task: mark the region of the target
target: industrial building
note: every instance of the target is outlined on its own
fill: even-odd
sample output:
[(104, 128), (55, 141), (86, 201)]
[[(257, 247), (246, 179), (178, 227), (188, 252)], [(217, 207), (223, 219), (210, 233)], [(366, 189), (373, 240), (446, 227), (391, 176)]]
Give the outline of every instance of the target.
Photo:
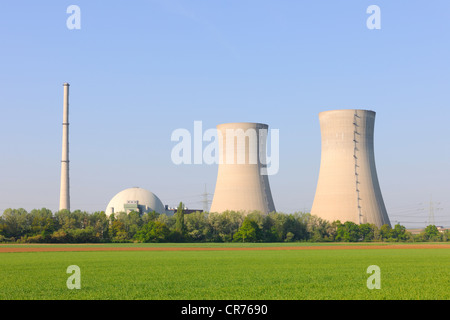
[[(171, 207), (167, 205), (165, 205), (165, 214), (169, 216), (174, 215), (175, 215), (178, 210), (178, 207)], [(203, 210), (201, 209), (190, 209), (184, 206), (182, 210), (183, 214), (189, 214), (197, 212), (203, 212)]]
[[(345, 110), (332, 110), (319, 113), (322, 143), (320, 169), (316, 191), (311, 213), (328, 221), (351, 221), (357, 223), (373, 223), (379, 227), (384, 224), (390, 224), (381, 192), (375, 164), (374, 143), (375, 112), (369, 110), (347, 109)], [(217, 125), (219, 163), (215, 189), (210, 211), (220, 213), (228, 210), (246, 212), (258, 211), (264, 213), (275, 212), (275, 207), (267, 175), (266, 144), (268, 125), (260, 123), (242, 122), (240, 123), (227, 123)], [(137, 211), (142, 214), (153, 211), (162, 214), (172, 215), (176, 210), (164, 205), (156, 195), (147, 190), (136, 187), (123, 190), (114, 196), (108, 204), (105, 211), (107, 215), (119, 212)], [(69, 84), (64, 82), (62, 155), (61, 164), (60, 209), (70, 210), (69, 157)], [(185, 209), (185, 213), (203, 210), (189, 210)]]
[(137, 187), (134, 187), (123, 190), (115, 195), (110, 201), (107, 206), (105, 210), (106, 215), (110, 216), (109, 215), (120, 212), (124, 212), (128, 213), (134, 211), (138, 212), (141, 214), (143, 214), (154, 211), (160, 214), (165, 214), (165, 207), (161, 201), (156, 195), (149, 191), (145, 189)]
[(349, 109), (327, 111), (319, 113), (319, 117), (321, 132), (321, 159), (319, 176), (311, 214), (329, 221), (341, 220), (341, 222), (350, 221), (358, 224), (367, 223), (373, 223), (379, 227), (390, 223), (383, 199), (376, 171), (374, 149), (374, 129), (376, 112), (368, 110)]

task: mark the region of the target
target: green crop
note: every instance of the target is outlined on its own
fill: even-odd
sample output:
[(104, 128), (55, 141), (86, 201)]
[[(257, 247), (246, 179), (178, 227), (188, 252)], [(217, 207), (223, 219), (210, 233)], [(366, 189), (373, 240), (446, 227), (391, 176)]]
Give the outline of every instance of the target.
[[(62, 252), (0, 253), (0, 299), (108, 299), (133, 300), (137, 299), (190, 300), (214, 299), (237, 300), (316, 300), (331, 299), (335, 300), (406, 299), (424, 300), (429, 299), (450, 299), (450, 249), (353, 249), (349, 250), (269, 250), (235, 251), (130, 251)], [(381, 289), (368, 289), (366, 283), (369, 276), (366, 269), (373, 264), (380, 267)], [(81, 289), (68, 289), (66, 283), (70, 274), (65, 272), (70, 265), (80, 266)]]

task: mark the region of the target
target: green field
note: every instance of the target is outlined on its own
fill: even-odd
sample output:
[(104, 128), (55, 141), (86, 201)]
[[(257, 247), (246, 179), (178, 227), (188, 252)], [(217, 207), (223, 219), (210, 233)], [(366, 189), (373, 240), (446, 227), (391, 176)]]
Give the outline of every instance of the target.
[[(384, 299), (450, 300), (450, 249), (353, 249), (349, 250), (291, 250), (237, 251), (124, 251), (0, 253), (0, 299), (116, 299), (213, 300), (217, 299), (234, 300), (263, 300)], [(81, 270), (81, 289), (68, 290), (66, 283), (69, 276), (66, 272), (68, 265), (78, 265)], [(371, 264), (381, 268), (381, 289), (368, 290), (366, 283), (369, 276), (366, 271)], [(184, 244), (179, 247), (212, 246), (204, 244), (200, 245)], [(174, 245), (131, 245), (126, 246), (153, 246), (166, 247)], [(212, 244), (217, 247), (240, 246), (236, 244), (220, 245)], [(280, 246), (280, 244), (267, 244), (264, 246)]]

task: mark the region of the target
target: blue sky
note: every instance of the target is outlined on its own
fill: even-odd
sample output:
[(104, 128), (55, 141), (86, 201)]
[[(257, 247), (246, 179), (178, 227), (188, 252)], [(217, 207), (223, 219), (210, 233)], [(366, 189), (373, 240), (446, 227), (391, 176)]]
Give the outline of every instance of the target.
[[(280, 131), (280, 169), (277, 175), (269, 176), (276, 209), (286, 213), (309, 210), (313, 202), (320, 164), (320, 132), (318, 113), (325, 110), (357, 108), (376, 110), (375, 153), (379, 180), (391, 222), (399, 222), (409, 227), (424, 225), (428, 217), (430, 198), (436, 203), (436, 223), (450, 226), (450, 1), (323, 0), (319, 1), (229, 0), (195, 1), (191, 0), (125, 1), (8, 1), (0, 3), (0, 115), (0, 212), (9, 207), (58, 209), (61, 148), (63, 82), (70, 82), (70, 122), (71, 208), (89, 211), (104, 210), (110, 198), (126, 187), (139, 186), (154, 192), (164, 203), (174, 207), (181, 200), (191, 208), (200, 208), (205, 185), (210, 194), (214, 191), (217, 165), (174, 165), (170, 156), (175, 143), (170, 140), (171, 133), (178, 128), (193, 130), (194, 121), (202, 121), (204, 130), (226, 122), (262, 122)], [(367, 7), (374, 4), (381, 8), (381, 30), (370, 30), (366, 27)], [(81, 30), (69, 30), (66, 25), (68, 5), (79, 5), (81, 12)]]

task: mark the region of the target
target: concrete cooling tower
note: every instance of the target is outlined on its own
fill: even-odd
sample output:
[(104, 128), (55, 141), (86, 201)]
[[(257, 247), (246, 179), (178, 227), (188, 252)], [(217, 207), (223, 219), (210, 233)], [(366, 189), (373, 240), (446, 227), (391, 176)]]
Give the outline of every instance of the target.
[(373, 223), (379, 227), (385, 224), (390, 224), (380, 188), (376, 170), (374, 152), (374, 134), (375, 112), (366, 110), (333, 110), (319, 113), (322, 142), (320, 172), (314, 202), (310, 213), (331, 222), (337, 220), (342, 222), (351, 221), (358, 224), (367, 223)]
[(263, 213), (267, 213), (275, 211), (275, 207), (272, 197), (267, 174), (264, 173), (267, 167), (266, 156), (266, 144), (268, 125), (257, 123), (228, 123), (218, 125), (217, 127), (219, 150), (219, 164), (215, 190), (210, 212), (223, 212), (228, 210), (249, 212), (254, 211), (259, 211)]

